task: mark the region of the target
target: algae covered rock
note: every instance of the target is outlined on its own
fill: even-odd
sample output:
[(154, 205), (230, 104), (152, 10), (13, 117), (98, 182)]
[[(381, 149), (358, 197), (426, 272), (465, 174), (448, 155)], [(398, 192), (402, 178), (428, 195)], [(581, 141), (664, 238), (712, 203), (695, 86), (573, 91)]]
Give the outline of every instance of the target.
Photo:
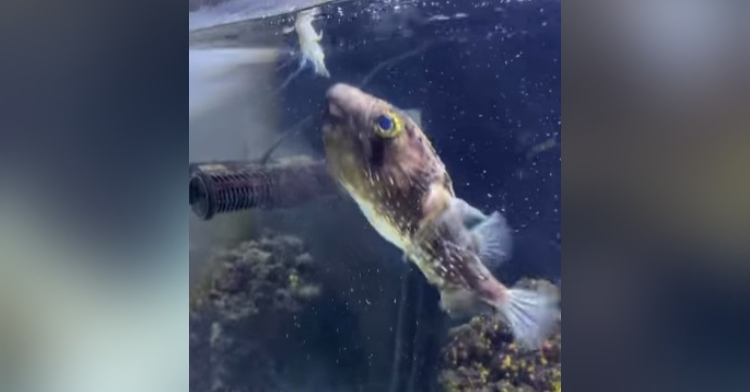
[[(440, 376), (440, 384), (444, 392), (561, 392), (561, 330), (559, 321), (550, 338), (536, 351), (523, 351), (515, 344), (510, 330), (499, 320), (488, 315), (482, 315), (474, 318), (466, 324), (451, 330), (442, 354), (442, 370)], [(518, 286), (558, 293), (554, 285), (544, 281), (524, 280)]]
[(297, 237), (266, 232), (257, 240), (244, 242), (233, 248), (217, 252), (206, 268), (204, 279), (191, 291), (191, 311), (198, 311), (210, 306), (212, 313), (228, 320), (236, 320), (264, 313), (293, 312), (300, 310), (304, 303), (320, 294), (319, 286), (310, 282), (310, 276), (313, 272), (313, 259), (306, 251), (303, 241)]
[(315, 265), (302, 240), (296, 237), (269, 232), (264, 233), (258, 239), (241, 243), (235, 247), (218, 251), (208, 262), (201, 278), (191, 289), (190, 298), (190, 391), (244, 391), (249, 384), (254, 392), (277, 391), (279, 387), (275, 366), (287, 336), (286, 332), (295, 325), (295, 315), (320, 294), (320, 286), (314, 283)]

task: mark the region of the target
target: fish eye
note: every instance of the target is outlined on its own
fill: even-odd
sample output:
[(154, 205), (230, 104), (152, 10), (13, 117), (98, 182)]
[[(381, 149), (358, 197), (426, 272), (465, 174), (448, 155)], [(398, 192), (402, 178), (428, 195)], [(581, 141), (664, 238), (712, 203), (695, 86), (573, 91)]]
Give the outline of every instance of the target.
[(375, 118), (375, 131), (379, 136), (384, 137), (390, 138), (395, 137), (401, 132), (402, 125), (395, 116), (389, 113), (385, 113), (380, 115)]
[(390, 131), (393, 126), (393, 122), (390, 117), (389, 117), (385, 115), (382, 115), (377, 118), (378, 125), (382, 130), (386, 131)]

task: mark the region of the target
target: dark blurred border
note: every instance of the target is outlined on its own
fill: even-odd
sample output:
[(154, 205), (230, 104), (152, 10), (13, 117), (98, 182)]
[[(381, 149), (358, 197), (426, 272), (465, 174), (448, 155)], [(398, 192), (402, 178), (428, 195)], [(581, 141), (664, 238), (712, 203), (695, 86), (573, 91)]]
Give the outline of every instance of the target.
[[(0, 341), (17, 351), (0, 352), (0, 391), (63, 390), (73, 385), (112, 391), (125, 391), (128, 380), (142, 392), (187, 390), (188, 358), (187, 274), (188, 270), (186, 168), (188, 153), (186, 6), (185, 2), (43, 2), (33, 0), (0, 4), (0, 197), (4, 214), (14, 209), (13, 219), (33, 218), (34, 229), (23, 235), (14, 232), (14, 221), (0, 217), (0, 242), (19, 246), (10, 250), (0, 247)], [(184, 269), (184, 313), (177, 311), (182, 304), (173, 300)], [(172, 343), (184, 336), (184, 356)], [(50, 386), (51, 380), (65, 380), (69, 385)], [(89, 336), (92, 341), (61, 341)], [(163, 359), (154, 370), (153, 354)], [(185, 359), (179, 363), (171, 359), (183, 355)], [(184, 379), (175, 379), (175, 372), (184, 374)], [(51, 363), (36, 363), (54, 357)], [(95, 354), (99, 360), (87, 364)]]
[(566, 385), (576, 391), (617, 390), (746, 390), (741, 377), (750, 367), (745, 354), (750, 346), (747, 335), (750, 325), (750, 200), (750, 123), (747, 31), (741, 15), (747, 15), (747, 3), (722, 1), (666, 1), (596, 2), (566, 1), (563, 16), (563, 87), (564, 149), (563, 182), (564, 274), (568, 290)]
[(185, 5), (174, 1), (156, 4), (145, 2), (80, 2), (73, 4), (30, 2), (6, 4), (1, 12), (3, 60), (0, 66), (0, 100), (3, 113), (0, 137), (0, 172), (6, 192), (21, 193), (55, 224), (59, 221), (71, 235), (90, 245), (104, 249), (126, 251), (147, 243), (155, 245), (175, 227), (162, 226), (162, 216), (177, 205), (184, 205), (185, 195), (177, 201), (168, 191), (184, 181), (188, 150), (187, 83)]

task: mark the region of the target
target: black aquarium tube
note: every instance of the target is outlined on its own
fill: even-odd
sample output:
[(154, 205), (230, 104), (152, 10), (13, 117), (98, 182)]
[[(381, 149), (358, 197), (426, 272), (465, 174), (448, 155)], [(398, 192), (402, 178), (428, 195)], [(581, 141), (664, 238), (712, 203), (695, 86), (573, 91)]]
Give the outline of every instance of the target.
[(192, 211), (203, 220), (210, 220), (214, 215), (252, 209), (271, 209), (296, 207), (311, 201), (336, 194), (337, 186), (327, 170), (325, 161), (321, 160), (316, 161), (305, 158), (297, 158), (283, 161), (263, 164), (245, 161), (222, 161), (198, 163), (191, 163), (189, 167), (189, 201)]

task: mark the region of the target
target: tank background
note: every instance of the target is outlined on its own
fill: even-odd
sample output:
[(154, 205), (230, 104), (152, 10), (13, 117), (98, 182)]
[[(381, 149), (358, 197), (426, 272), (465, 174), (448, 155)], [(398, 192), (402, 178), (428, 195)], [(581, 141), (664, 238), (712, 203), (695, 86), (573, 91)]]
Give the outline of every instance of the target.
[[(452, 174), (457, 194), (484, 210), (503, 209), (517, 232), (514, 257), (499, 274), (505, 279), (514, 280), (525, 275), (557, 279), (560, 275), (560, 148), (526, 159), (529, 148), (553, 136), (560, 131), (560, 2), (543, 0), (534, 2), (490, 2), (466, 1), (435, 5), (404, 6), (395, 12), (392, 5), (355, 1), (321, 7), (324, 17), (314, 24), (325, 32), (323, 42), (332, 79), (316, 78), (307, 70), (281, 92), (281, 128), (288, 128), (310, 115), (320, 116), (325, 89), (337, 80), (357, 84), (376, 64), (402, 54), (431, 40), (448, 39), (453, 41), (436, 43), (420, 55), (410, 57), (379, 73), (365, 89), (404, 108), (421, 108), (424, 127)], [(324, 295), (296, 317), (300, 324), (311, 326), (298, 330), (292, 338), (313, 343), (303, 349), (277, 353), (280, 358), (287, 358), (286, 371), (300, 383), (337, 388), (365, 386), (354, 390), (383, 392), (390, 376), (399, 289), (405, 268), (399, 252), (375, 234), (352, 202), (344, 198), (336, 202), (318, 203), (292, 211), (256, 212), (219, 218), (236, 224), (236, 240), (257, 234), (257, 227), (267, 227), (304, 238), (318, 267)], [(407, 323), (408, 336), (417, 328), (435, 334), (421, 342), (423, 357), (433, 360), (416, 367), (416, 391), (436, 391), (440, 342), (436, 339), (448, 326), (436, 306), (437, 293), (427, 286), (425, 303), (430, 304), (421, 315), (410, 314)], [(313, 126), (300, 136), (322, 157), (319, 129)], [(427, 16), (451, 15), (466, 13), (467, 18), (425, 23)], [(419, 274), (410, 287), (413, 294), (424, 284)], [(279, 84), (297, 65), (293, 65), (277, 74)], [(294, 35), (286, 37), (290, 45), (296, 44)], [(408, 369), (404, 377), (412, 377)]]

